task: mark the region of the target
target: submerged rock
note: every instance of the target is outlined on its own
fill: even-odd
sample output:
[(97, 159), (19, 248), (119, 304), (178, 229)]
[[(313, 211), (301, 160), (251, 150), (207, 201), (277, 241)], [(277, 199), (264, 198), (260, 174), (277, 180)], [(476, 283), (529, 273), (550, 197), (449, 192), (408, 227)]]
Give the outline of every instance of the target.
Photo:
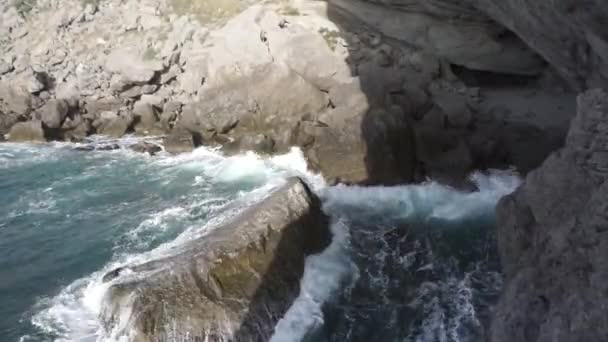
[(106, 330), (123, 329), (136, 341), (160, 341), (184, 337), (217, 340), (222, 337), (235, 341), (268, 341), (275, 325), (298, 295), (306, 256), (320, 251), (328, 245), (330, 238), (327, 220), (320, 207), (320, 201), (299, 178), (293, 178), (267, 198), (226, 223), (215, 228), (204, 236), (188, 242), (172, 255), (138, 265), (127, 265), (128, 272), (118, 269), (107, 274), (103, 281), (113, 281), (106, 295), (102, 317)]
[(578, 114), (573, 121), (564, 148), (552, 154), (539, 168), (528, 175), (524, 184), (514, 193), (502, 199), (497, 207), (499, 251), (507, 279), (506, 284), (492, 324), (490, 340), (494, 342), (604, 341), (608, 339), (608, 262), (606, 256), (608, 249), (608, 220), (606, 216), (608, 201), (608, 155), (606, 148), (608, 141), (608, 94), (600, 90), (592, 90), (578, 97)]
[(154, 155), (163, 150), (162, 149), (159, 145), (153, 143), (145, 142), (145, 141), (133, 145), (129, 147), (132, 150), (136, 152), (144, 153), (148, 153), (150, 155)]

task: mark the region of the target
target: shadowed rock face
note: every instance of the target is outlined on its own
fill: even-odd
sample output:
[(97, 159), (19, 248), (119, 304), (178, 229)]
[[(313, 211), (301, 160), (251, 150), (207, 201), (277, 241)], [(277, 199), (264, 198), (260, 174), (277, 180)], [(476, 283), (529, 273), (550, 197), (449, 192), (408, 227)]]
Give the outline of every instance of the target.
[(505, 34), (505, 28), (513, 32), (530, 48), (541, 56), (575, 89), (579, 90), (608, 84), (608, 34), (605, 28), (608, 17), (608, 3), (602, 0), (575, 1), (569, 0), (552, 0), (548, 1), (524, 0), (397, 0), (382, 1), (365, 0), (331, 0), (335, 7), (355, 14), (372, 26), (379, 26), (380, 31), (397, 39), (428, 48), (452, 63), (480, 70), (489, 70), (513, 73), (532, 73), (539, 70), (532, 57), (518, 40)]
[[(293, 178), (262, 202), (247, 210), (229, 222), (218, 227), (205, 236), (189, 243), (177, 254), (143, 264), (130, 266), (110, 272), (104, 277), (104, 281), (113, 281), (105, 300), (105, 306), (102, 318), (107, 330), (117, 329), (124, 333), (129, 333), (132, 341), (164, 341), (182, 337), (220, 340), (221, 336), (230, 337), (235, 341), (268, 341), (275, 325), (299, 293), (299, 282), (303, 273), (305, 256), (321, 251), (331, 240), (325, 215), (321, 211), (319, 201), (299, 178)], [(127, 267), (131, 272), (125, 275)]]
[(506, 286), (496, 312), (491, 332), (491, 342), (604, 341), (608, 340), (608, 321), (606, 295), (608, 291), (608, 234), (608, 220), (606, 215), (608, 203), (608, 155), (606, 151), (608, 144), (608, 94), (600, 90), (592, 90), (578, 97), (578, 114), (573, 121), (564, 148), (550, 156), (541, 167), (528, 175), (524, 184), (513, 194), (502, 199), (497, 208), (499, 249), (507, 278)]

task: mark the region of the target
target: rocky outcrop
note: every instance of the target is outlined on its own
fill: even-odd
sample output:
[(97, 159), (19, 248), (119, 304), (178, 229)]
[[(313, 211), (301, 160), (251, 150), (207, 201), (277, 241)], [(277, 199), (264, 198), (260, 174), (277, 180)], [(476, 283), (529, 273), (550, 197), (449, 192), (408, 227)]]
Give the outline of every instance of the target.
[(171, 255), (140, 265), (128, 265), (107, 274), (103, 279), (112, 283), (106, 295), (102, 317), (106, 330), (123, 329), (117, 333), (129, 333), (130, 338), (137, 341), (160, 341), (186, 338), (217, 341), (221, 337), (235, 341), (268, 341), (275, 325), (297, 296), (306, 256), (321, 251), (329, 242), (331, 235), (318, 199), (300, 179), (292, 178), (267, 198), (226, 223), (214, 228), (206, 235), (189, 242)]
[[(3, 12), (0, 25), (2, 63), (0, 81), (0, 133), (6, 133), (15, 122), (36, 119), (43, 120), (47, 138), (76, 141), (95, 133), (119, 137), (125, 134), (166, 135), (167, 150), (174, 153), (187, 152), (201, 144), (222, 145), (225, 152), (234, 153), (249, 149), (262, 153), (282, 153), (294, 145), (303, 149), (311, 167), (323, 173), (331, 181), (371, 184), (393, 184), (422, 181), (430, 177), (458, 185), (472, 169), (513, 165), (525, 172), (539, 165), (549, 152), (562, 144), (569, 110), (528, 101), (535, 85), (494, 107), (490, 89), (462, 83), (452, 72), (452, 66), (463, 66), (467, 69), (537, 77), (546, 72), (546, 62), (491, 15), (490, 9), (473, 2), (401, 0), (379, 2), (354, 0), (266, 2), (244, 3), (225, 13), (221, 3), (199, 8), (210, 13), (187, 13), (195, 8), (175, 8), (170, 1), (142, 0), (93, 2), (83, 7), (78, 0), (38, 0), (26, 14), (0, 0)], [(557, 118), (534, 123), (532, 116)], [(550, 94), (554, 99), (569, 98), (572, 94)], [(195, 20), (224, 13), (215, 20)]]
[(604, 29), (604, 24), (608, 18), (608, 4), (600, 0), (580, 2), (567, 0), (556, 0), (549, 3), (532, 0), (435, 0), (428, 1), (414, 0), (393, 0), (385, 1), (363, 0), (332, 0), (330, 8), (336, 12), (334, 16), (350, 16), (367, 25), (374, 27), (388, 36), (430, 50), (451, 63), (473, 69), (509, 73), (538, 73), (542, 69), (540, 61), (530, 51), (535, 52), (551, 65), (576, 91), (596, 86), (604, 87), (608, 86), (608, 37)]
[(492, 19), (515, 33), (530, 47), (538, 53), (557, 70), (562, 77), (569, 82), (574, 89), (581, 90), (592, 87), (608, 87), (608, 35), (605, 29), (605, 23), (608, 18), (608, 3), (600, 0), (584, 1), (554, 0), (549, 3), (530, 0), (469, 0), (475, 7)]
[(42, 142), (46, 141), (46, 137), (45, 132), (43, 125), (41, 121), (34, 120), (34, 121), (16, 123), (11, 129), (8, 134), (8, 141), (21, 142), (27, 141)]
[(498, 237), (500, 254), (506, 275), (506, 285), (493, 321), (490, 340), (494, 342), (531, 341), (603, 341), (608, 339), (608, 322), (606, 296), (608, 289), (608, 264), (606, 260), (608, 221), (606, 217), (608, 198), (608, 156), (606, 149), (608, 142), (608, 92), (592, 89), (578, 98), (578, 113), (572, 123), (564, 148), (552, 154), (539, 168), (528, 175), (523, 185), (513, 194), (502, 199), (498, 206)]
[(166, 151), (170, 153), (176, 154), (180, 153), (191, 152), (196, 147), (201, 145), (200, 136), (184, 129), (174, 129), (169, 135), (164, 138), (163, 143)]

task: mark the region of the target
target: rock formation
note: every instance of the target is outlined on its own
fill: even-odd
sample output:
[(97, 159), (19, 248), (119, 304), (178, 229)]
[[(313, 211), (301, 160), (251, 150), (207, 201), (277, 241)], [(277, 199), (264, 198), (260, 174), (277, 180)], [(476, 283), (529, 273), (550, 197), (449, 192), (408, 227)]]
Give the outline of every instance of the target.
[(231, 336), (234, 341), (268, 341), (275, 325), (299, 293), (299, 285), (306, 255), (319, 252), (329, 244), (331, 236), (326, 218), (321, 209), (319, 200), (299, 178), (292, 178), (268, 197), (228, 222), (215, 227), (204, 236), (191, 241), (170, 255), (139, 265), (129, 265), (108, 273), (103, 279), (112, 283), (105, 300), (105, 308), (102, 316), (106, 329), (121, 333), (130, 333), (130, 338), (135, 341), (180, 340), (186, 338), (216, 341), (220, 337)]
[(502, 199), (498, 206), (498, 237), (500, 254), (507, 280), (506, 285), (493, 322), (490, 340), (494, 342), (521, 341), (603, 341), (608, 339), (608, 319), (606, 315), (606, 302), (608, 267), (606, 252), (608, 248), (608, 239), (605, 234), (608, 224), (606, 216), (608, 200), (608, 162), (606, 148), (608, 141), (608, 94), (600, 90), (592, 90), (578, 97), (578, 113), (572, 123), (564, 148), (552, 154), (541, 167), (530, 173), (521, 187), (513, 194)]
[[(179, 2), (151, 0), (133, 1), (108, 0), (97, 2), (39, 0), (22, 5), (2, 0), (0, 87), (0, 133), (6, 134), (17, 121), (42, 120), (45, 138), (76, 141), (95, 133), (118, 137), (124, 134), (167, 135), (168, 152), (188, 152), (200, 144), (223, 145), (227, 154), (248, 148), (263, 153), (281, 152), (295, 144), (303, 149), (311, 167), (321, 171), (329, 180), (370, 184), (394, 184), (434, 178), (457, 183), (474, 168), (514, 165), (525, 172), (537, 166), (547, 154), (561, 144), (565, 131), (569, 110), (560, 105), (538, 106), (535, 97), (570, 98), (569, 94), (554, 94), (542, 91), (533, 95), (517, 94), (514, 101), (494, 102), (503, 96), (486, 87), (468, 86), (453, 76), (450, 65), (478, 70), (536, 77), (547, 71), (541, 58), (507, 30), (476, 9), (459, 4), (439, 6), (442, 2), (397, 1), (386, 3), (339, 1), (239, 2), (238, 6), (217, 4), (212, 8)], [(532, 116), (560, 118), (535, 122), (526, 116)]]

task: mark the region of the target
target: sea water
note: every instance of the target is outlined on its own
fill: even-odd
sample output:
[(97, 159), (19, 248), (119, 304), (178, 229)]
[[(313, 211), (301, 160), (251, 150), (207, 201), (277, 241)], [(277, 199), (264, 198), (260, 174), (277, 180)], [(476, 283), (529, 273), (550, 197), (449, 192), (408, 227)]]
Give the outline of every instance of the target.
[(174, 156), (164, 153), (154, 156), (132, 152), (126, 147), (139, 139), (130, 138), (113, 141), (97, 137), (88, 142), (93, 145), (118, 144), (121, 148), (111, 151), (78, 151), (75, 144), (0, 144), (0, 341), (109, 341), (122, 339), (103, 330), (98, 319), (106, 286), (100, 281), (105, 272), (128, 263), (152, 260), (211, 229), (269, 194), (291, 176), (301, 176), (322, 199), (324, 209), (331, 219), (332, 242), (326, 250), (307, 259), (300, 295), (277, 326), (272, 341), (477, 341), (482, 339), (491, 307), (500, 291), (501, 277), (494, 235), (494, 206), (500, 197), (513, 191), (520, 181), (512, 171), (501, 171), (471, 175), (479, 190), (466, 193), (431, 182), (419, 185), (390, 187), (325, 186), (321, 177), (308, 171), (301, 151), (295, 148), (283, 155), (264, 157), (251, 152), (229, 157), (214, 149), (202, 147), (190, 153)]

